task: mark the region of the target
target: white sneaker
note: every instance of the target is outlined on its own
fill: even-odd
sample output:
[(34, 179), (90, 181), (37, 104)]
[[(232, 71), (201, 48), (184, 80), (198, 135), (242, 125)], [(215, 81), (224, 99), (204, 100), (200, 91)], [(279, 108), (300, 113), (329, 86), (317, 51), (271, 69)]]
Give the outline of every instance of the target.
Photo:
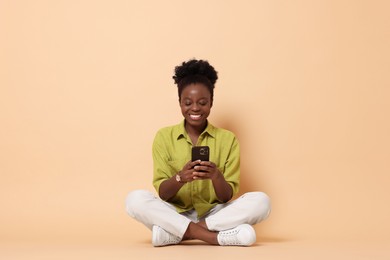
[(222, 231), (219, 232), (217, 237), (218, 241), (219, 244), (223, 246), (249, 246), (256, 242), (256, 235), (255, 231), (251, 225), (247, 224), (242, 224), (233, 229)]
[(152, 245), (156, 247), (169, 245), (176, 244), (180, 243), (181, 239), (181, 238), (174, 235), (166, 231), (160, 227), (156, 225), (154, 225), (152, 229)]

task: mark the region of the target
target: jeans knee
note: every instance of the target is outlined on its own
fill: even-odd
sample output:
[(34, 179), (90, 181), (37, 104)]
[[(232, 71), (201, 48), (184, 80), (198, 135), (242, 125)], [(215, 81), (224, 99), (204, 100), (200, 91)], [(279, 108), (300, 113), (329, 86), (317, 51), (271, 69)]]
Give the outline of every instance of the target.
[(259, 205), (262, 217), (262, 220), (265, 220), (269, 216), (271, 209), (271, 203), (270, 198), (266, 193), (262, 192), (258, 192), (258, 195)]
[(136, 212), (138, 212), (145, 204), (145, 199), (146, 199), (151, 196), (153, 196), (149, 191), (145, 190), (136, 190), (129, 192), (126, 198), (126, 210), (129, 215), (133, 217), (135, 216)]
[(259, 221), (265, 220), (269, 215), (271, 210), (271, 204), (269, 196), (266, 193), (262, 192), (249, 192), (247, 195), (251, 197), (251, 202), (252, 200), (254, 204), (253, 206), (254, 214), (257, 215)]

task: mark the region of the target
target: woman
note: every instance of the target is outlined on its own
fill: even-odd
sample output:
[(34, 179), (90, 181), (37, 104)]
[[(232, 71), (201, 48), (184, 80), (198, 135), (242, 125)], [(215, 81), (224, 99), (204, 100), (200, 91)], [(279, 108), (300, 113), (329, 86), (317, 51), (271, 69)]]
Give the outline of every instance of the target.
[[(233, 201), (229, 201), (238, 192), (240, 169), (239, 144), (234, 134), (227, 130), (215, 127), (207, 121), (213, 102), (214, 86), (218, 78), (216, 70), (206, 61), (193, 59), (183, 63), (175, 68), (175, 74), (173, 78), (178, 88), (179, 102), (184, 119), (180, 124), (163, 128), (157, 132), (153, 145), (153, 157), (154, 167), (153, 184), (158, 194), (158, 198), (148, 191), (140, 190), (133, 191), (127, 196), (126, 207), (128, 214), (145, 225), (152, 230), (152, 245), (157, 246), (163, 246), (177, 244), (184, 240), (198, 239), (213, 245), (224, 245), (251, 246), (256, 240), (256, 235), (252, 226), (268, 217), (270, 209), (270, 204), (268, 196), (261, 192), (250, 192), (245, 194)], [(209, 146), (210, 161), (191, 161), (191, 150), (192, 146)]]

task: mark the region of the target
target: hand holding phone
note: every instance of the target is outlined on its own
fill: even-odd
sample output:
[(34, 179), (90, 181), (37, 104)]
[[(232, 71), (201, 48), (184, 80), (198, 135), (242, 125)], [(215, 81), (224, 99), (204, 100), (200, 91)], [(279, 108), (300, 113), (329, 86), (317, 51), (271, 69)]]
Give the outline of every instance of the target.
[(209, 153), (210, 155), (210, 148), (207, 146), (196, 146), (192, 147), (192, 162), (198, 161), (202, 161), (194, 166), (193, 179), (194, 180), (211, 179), (219, 173), (219, 171), (215, 164), (212, 162), (210, 162)]

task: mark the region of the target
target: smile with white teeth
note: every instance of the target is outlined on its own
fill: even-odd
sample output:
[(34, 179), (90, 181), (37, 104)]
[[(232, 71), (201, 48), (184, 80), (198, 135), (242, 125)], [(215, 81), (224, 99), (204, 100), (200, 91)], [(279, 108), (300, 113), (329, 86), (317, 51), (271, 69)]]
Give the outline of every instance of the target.
[(194, 115), (190, 114), (190, 118), (194, 120), (200, 119), (201, 115)]

